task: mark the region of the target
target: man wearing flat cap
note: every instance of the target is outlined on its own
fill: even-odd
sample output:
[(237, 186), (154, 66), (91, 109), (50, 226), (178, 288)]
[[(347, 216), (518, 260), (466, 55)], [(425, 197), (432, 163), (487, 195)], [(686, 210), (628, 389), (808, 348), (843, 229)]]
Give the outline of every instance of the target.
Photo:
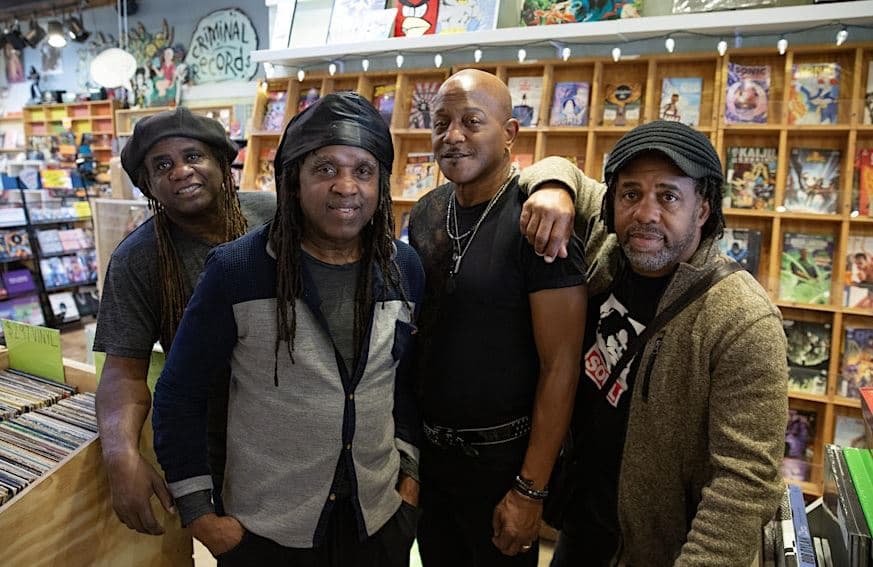
[[(393, 566), (407, 565), (416, 522), (419, 417), (408, 367), (417, 310), (423, 292), (424, 274), (416, 252), (394, 238), (389, 181), (394, 152), (388, 127), (371, 104), (354, 92), (329, 94), (298, 115), (288, 124), (275, 158), (278, 209), (272, 223), (213, 251), (179, 327), (174, 345), (156, 388), (153, 419), (156, 451), (184, 525), (218, 557), (218, 565)], [(207, 392), (228, 362), (231, 370), (227, 433), (227, 460), (223, 497), (226, 516), (216, 516), (209, 496), (214, 487), (207, 460), (206, 421)]]
[[(97, 408), (103, 454), (109, 479), (113, 506), (120, 520), (130, 528), (148, 534), (164, 533), (148, 501), (155, 494), (166, 509), (172, 511), (172, 500), (161, 477), (139, 452), (140, 432), (152, 405), (147, 380), (150, 356), (157, 340), (168, 353), (186, 304), (209, 252), (214, 246), (241, 236), (246, 230), (266, 223), (275, 213), (275, 196), (270, 193), (239, 193), (235, 191), (230, 166), (238, 151), (219, 122), (181, 108), (140, 119), (121, 155), (122, 167), (147, 198), (153, 216), (125, 238), (113, 252), (103, 285), (94, 348), (107, 354), (97, 394)], [(227, 374), (222, 385), (216, 387), (210, 401), (210, 456), (213, 474), (220, 479), (223, 467)]]
[[(571, 193), (575, 196), (575, 232), (585, 240), (590, 294), (583, 361), (572, 430), (576, 442), (571, 461), (571, 487), (552, 566), (599, 565), (749, 565), (760, 543), (761, 527), (776, 511), (783, 486), (780, 473), (787, 413), (786, 345), (779, 312), (753, 276), (742, 269), (710, 285), (708, 277), (730, 261), (719, 253), (717, 243), (723, 231), (721, 162), (706, 135), (677, 122), (657, 121), (634, 128), (615, 144), (605, 165), (605, 185), (590, 180), (564, 159), (551, 159), (525, 169), (523, 183), (551, 172), (551, 183), (535, 184), (522, 218), (522, 230), (540, 253), (557, 255), (568, 235), (560, 227), (574, 215)], [(670, 318), (662, 317), (668, 306), (699, 282), (706, 282), (704, 293)], [(669, 321), (647, 339), (636, 340), (649, 325), (657, 329), (657, 318)]]

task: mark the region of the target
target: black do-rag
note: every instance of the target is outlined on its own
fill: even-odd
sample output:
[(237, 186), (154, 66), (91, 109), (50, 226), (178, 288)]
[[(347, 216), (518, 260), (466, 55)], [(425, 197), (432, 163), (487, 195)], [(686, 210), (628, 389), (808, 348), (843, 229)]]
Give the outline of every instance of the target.
[(707, 177), (716, 178), (721, 185), (724, 181), (722, 167), (719, 157), (707, 136), (691, 127), (675, 121), (658, 120), (637, 127), (626, 134), (618, 141), (609, 154), (604, 170), (604, 180), (608, 186), (613, 177), (636, 157), (642, 153), (653, 151), (661, 152), (674, 162), (687, 176), (696, 179)]
[(193, 113), (185, 107), (179, 107), (171, 111), (166, 111), (143, 118), (136, 123), (133, 134), (122, 150), (121, 155), (122, 166), (133, 181), (137, 183), (136, 174), (150, 149), (160, 140), (171, 137), (180, 137), (198, 140), (210, 146), (227, 157), (229, 163), (234, 160), (238, 152), (238, 148), (228, 137), (222, 124), (211, 118)]
[(282, 177), (286, 166), (291, 162), (325, 146), (336, 145), (355, 146), (369, 151), (387, 170), (391, 172), (394, 156), (394, 149), (389, 129), (382, 117), (371, 103), (357, 93), (348, 91), (325, 95), (291, 120), (286, 128), (275, 157), (274, 166), (277, 190), (282, 186)]

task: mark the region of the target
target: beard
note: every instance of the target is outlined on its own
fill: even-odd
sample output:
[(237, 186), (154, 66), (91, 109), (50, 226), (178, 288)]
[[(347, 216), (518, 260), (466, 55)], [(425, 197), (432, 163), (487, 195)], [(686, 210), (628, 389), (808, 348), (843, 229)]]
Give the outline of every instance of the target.
[[(689, 225), (688, 230), (678, 240), (671, 242), (661, 230), (655, 227), (634, 223), (626, 229), (620, 239), (620, 246), (634, 271), (641, 274), (656, 273), (677, 265), (685, 254), (689, 247), (693, 245), (699, 229), (693, 224)], [(634, 249), (629, 242), (631, 234), (640, 234), (659, 235), (663, 241), (663, 245), (658, 251), (642, 251)]]

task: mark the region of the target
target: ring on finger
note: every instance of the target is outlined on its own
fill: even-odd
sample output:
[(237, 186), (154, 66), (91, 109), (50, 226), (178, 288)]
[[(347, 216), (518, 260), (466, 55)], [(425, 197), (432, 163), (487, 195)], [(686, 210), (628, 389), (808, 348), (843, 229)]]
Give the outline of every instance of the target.
[(529, 544), (525, 545), (522, 545), (521, 548), (523, 551), (527, 551), (531, 549), (532, 545), (533, 544)]

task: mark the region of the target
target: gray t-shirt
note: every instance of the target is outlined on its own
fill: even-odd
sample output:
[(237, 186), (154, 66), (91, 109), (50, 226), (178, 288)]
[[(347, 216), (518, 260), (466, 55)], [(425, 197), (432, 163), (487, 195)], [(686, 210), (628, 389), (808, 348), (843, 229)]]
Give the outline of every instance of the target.
[[(149, 219), (124, 239), (112, 254), (103, 285), (93, 350), (111, 355), (136, 358), (148, 358), (160, 332), (160, 275), (153, 219)], [(191, 293), (204, 266), (207, 254), (214, 247), (211, 243), (196, 238), (171, 225), (171, 236), (180, 260), (187, 294)], [(247, 221), (248, 230), (252, 230), (271, 220), (276, 210), (276, 197), (274, 193), (238, 192), (241, 210)]]

